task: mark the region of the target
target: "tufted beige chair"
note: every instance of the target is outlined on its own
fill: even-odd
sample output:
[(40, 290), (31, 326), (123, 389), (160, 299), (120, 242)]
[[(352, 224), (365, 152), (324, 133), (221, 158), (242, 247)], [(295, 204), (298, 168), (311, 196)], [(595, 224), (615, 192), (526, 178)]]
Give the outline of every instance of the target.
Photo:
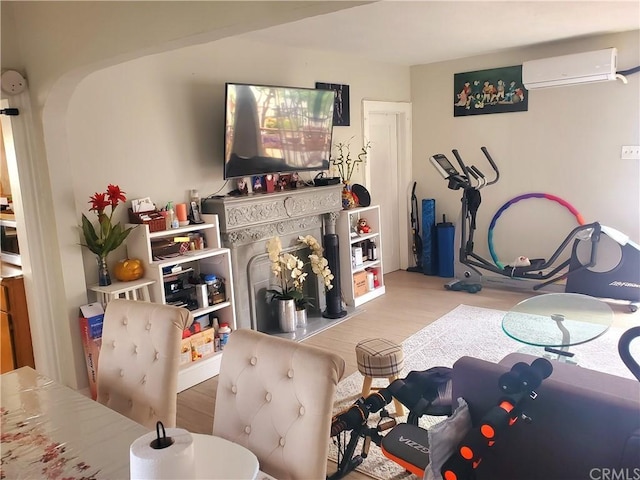
[(157, 421), (162, 421), (165, 427), (174, 427), (176, 421), (177, 379), (182, 331), (192, 323), (193, 317), (187, 309), (147, 302), (117, 299), (108, 303), (104, 316), (102, 344), (98, 362), (97, 389), (97, 401), (153, 430)]
[(257, 456), (262, 471), (281, 480), (324, 479), (326, 475), (332, 411), (336, 387), (344, 372), (345, 362), (341, 357), (322, 349), (246, 329), (241, 329), (231, 334), (224, 350), (218, 383), (214, 416), (213, 433), (248, 448)]

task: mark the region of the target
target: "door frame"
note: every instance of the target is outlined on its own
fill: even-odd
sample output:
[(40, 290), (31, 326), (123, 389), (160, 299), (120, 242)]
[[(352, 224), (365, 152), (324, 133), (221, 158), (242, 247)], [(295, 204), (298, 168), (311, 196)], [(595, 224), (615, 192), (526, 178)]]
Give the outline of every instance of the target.
[[(64, 347), (60, 346), (60, 337), (66, 326), (61, 322), (54, 322), (53, 319), (60, 319), (60, 312), (54, 305), (54, 286), (60, 283), (59, 278), (53, 270), (51, 259), (59, 255), (53, 242), (44, 240), (53, 237), (49, 224), (42, 219), (42, 211), (39, 207), (39, 202), (46, 202), (39, 181), (44, 176), (34, 168), (34, 159), (38, 151), (33, 131), (35, 127), (28, 87), (22, 93), (0, 100), (0, 108), (19, 108), (19, 115), (10, 117), (0, 115), (16, 219), (26, 297), (35, 365), (37, 370), (52, 379), (68, 385), (76, 386), (75, 382), (64, 376), (61, 368), (62, 358), (61, 352), (69, 351), (72, 347), (68, 342)], [(32, 242), (28, 239), (39, 239)]]
[[(409, 266), (409, 227), (410, 197), (412, 177), (412, 104), (408, 102), (394, 102), (363, 100), (363, 137), (365, 145), (370, 137), (370, 116), (377, 114), (392, 114), (396, 116), (398, 125), (397, 138), (398, 178), (397, 182), (398, 206), (405, 205), (405, 212), (399, 214), (399, 252), (400, 268), (406, 270)], [(370, 188), (371, 181), (370, 162), (366, 162), (365, 167), (365, 187)], [(405, 201), (401, 202), (404, 196)]]

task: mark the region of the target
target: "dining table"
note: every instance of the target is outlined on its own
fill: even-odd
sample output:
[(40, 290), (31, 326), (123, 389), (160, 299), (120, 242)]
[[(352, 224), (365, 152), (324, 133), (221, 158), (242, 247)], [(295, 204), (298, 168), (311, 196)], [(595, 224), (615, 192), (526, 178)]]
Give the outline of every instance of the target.
[[(95, 401), (90, 398), (39, 373), (31, 367), (23, 367), (0, 375), (0, 478), (12, 479), (125, 479), (130, 478), (130, 446), (138, 438), (149, 433), (149, 429)], [(242, 446), (213, 435), (191, 434), (193, 438), (196, 478), (211, 479), (256, 479), (259, 473), (259, 462), (254, 454)]]

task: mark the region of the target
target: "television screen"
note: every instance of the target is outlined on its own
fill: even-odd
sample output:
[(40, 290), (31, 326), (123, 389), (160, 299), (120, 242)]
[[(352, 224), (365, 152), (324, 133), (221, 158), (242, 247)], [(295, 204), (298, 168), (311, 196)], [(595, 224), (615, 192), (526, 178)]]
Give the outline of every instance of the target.
[(224, 179), (272, 173), (329, 169), (335, 91), (331, 90), (275, 86), (267, 86), (227, 83), (226, 90), (224, 157)]

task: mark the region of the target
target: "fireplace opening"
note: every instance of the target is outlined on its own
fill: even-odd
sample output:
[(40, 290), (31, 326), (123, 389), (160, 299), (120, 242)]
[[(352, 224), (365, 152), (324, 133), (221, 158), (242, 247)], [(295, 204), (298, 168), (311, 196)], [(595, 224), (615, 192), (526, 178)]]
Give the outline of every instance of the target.
[[(277, 302), (271, 300), (271, 295), (268, 290), (277, 287), (277, 281), (271, 270), (271, 264), (267, 253), (254, 256), (247, 265), (249, 295), (252, 305), (250, 310), (251, 318), (251, 328), (264, 333), (273, 334), (283, 333), (279, 328), (277, 308)], [(316, 274), (312, 272), (311, 267), (308, 263), (308, 256), (312, 253), (306, 245), (297, 247), (286, 248), (282, 250), (297, 256), (305, 262), (304, 271), (308, 274), (303, 285), (303, 293), (314, 306), (307, 307), (307, 318), (312, 330), (316, 322), (322, 320), (322, 312), (326, 307), (326, 303), (323, 284)]]

